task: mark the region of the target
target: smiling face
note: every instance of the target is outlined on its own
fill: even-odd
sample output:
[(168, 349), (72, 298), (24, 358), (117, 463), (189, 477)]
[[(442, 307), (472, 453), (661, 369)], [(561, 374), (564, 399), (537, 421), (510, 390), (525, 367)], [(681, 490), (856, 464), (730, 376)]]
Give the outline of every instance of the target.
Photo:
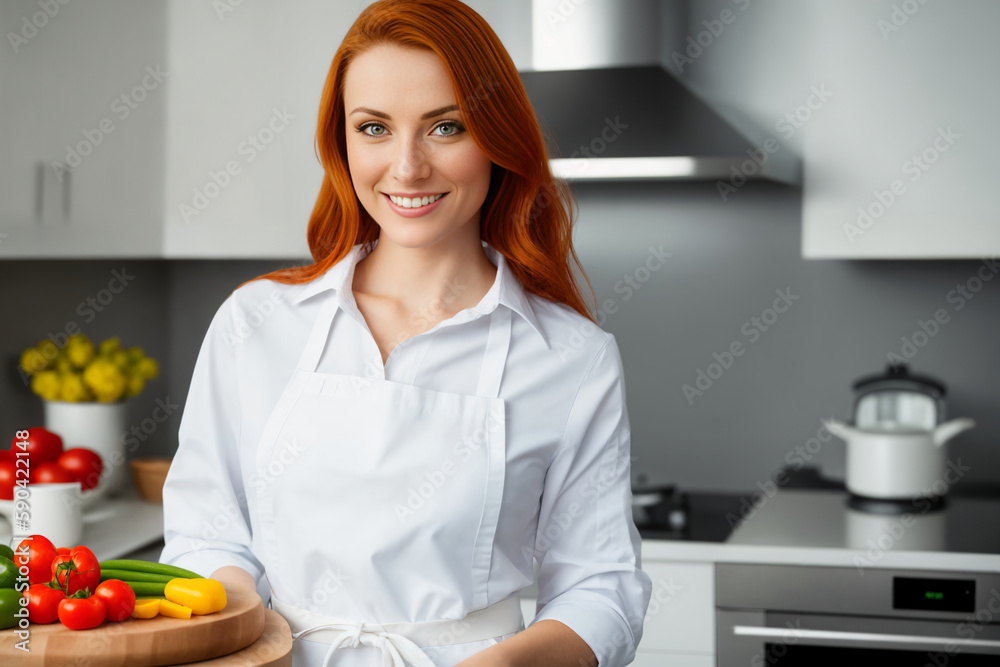
[(460, 230), (479, 236), (480, 211), (488, 192), (492, 164), (465, 129), (448, 72), (439, 57), (431, 51), (383, 44), (354, 57), (346, 72), (343, 86), (347, 153), (352, 184), (361, 203), (381, 229), (380, 243), (388, 236), (394, 244), (406, 247), (429, 247)]

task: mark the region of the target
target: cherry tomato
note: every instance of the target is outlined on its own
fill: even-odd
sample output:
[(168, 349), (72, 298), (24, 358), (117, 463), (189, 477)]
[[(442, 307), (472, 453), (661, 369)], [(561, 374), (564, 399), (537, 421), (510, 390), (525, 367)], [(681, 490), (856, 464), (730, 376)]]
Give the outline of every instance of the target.
[(51, 562), (50, 575), (55, 578), (60, 586), (67, 591), (67, 595), (72, 595), (78, 591), (88, 589), (88, 593), (92, 594), (100, 582), (100, 570), (99, 561), (90, 549), (81, 545), (72, 548), (69, 554), (57, 554)]
[(59, 456), (57, 461), (59, 465), (73, 476), (75, 481), (81, 481), (81, 490), (88, 490), (97, 487), (103, 470), (103, 463), (101, 457), (95, 452), (86, 448), (74, 448), (64, 452)]
[[(63, 441), (60, 436), (42, 427), (27, 428), (28, 435), (26, 439), (13, 438), (11, 451), (27, 451), (33, 464), (56, 460), (63, 451)], [(26, 445), (23, 449), (19, 444), (26, 441)]]
[(30, 584), (45, 583), (52, 579), (52, 572), (51, 565), (57, 554), (56, 549), (50, 540), (41, 535), (32, 535), (20, 542), (14, 554), (14, 562), (19, 568), (26, 565), (29, 570), (28, 578)]
[(45, 584), (33, 584), (23, 593), (28, 602), (27, 606), (30, 623), (47, 624), (58, 620), (58, 603), (65, 598), (65, 593), (61, 590), (52, 588)]
[(0, 499), (5, 500), (13, 500), (16, 483), (16, 460), (0, 460)]
[(99, 584), (94, 594), (105, 602), (106, 620), (117, 622), (130, 618), (135, 607), (136, 599), (134, 591), (126, 582), (115, 579), (109, 579)]
[(31, 466), (30, 472), (31, 482), (40, 484), (53, 483), (65, 483), (77, 481), (76, 477), (57, 463), (50, 461)]
[(105, 620), (105, 603), (101, 598), (94, 596), (77, 598), (68, 597), (60, 601), (57, 608), (57, 615), (62, 624), (73, 630), (82, 630), (97, 627)]

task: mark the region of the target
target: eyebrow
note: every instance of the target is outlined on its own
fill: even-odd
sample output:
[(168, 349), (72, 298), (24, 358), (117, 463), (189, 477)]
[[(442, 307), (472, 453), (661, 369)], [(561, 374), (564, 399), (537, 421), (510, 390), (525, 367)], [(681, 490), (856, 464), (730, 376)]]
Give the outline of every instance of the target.
[[(450, 112), (459, 110), (458, 105), (450, 105), (426, 113), (421, 116), (421, 120), (429, 119)], [(388, 114), (366, 107), (358, 107), (352, 111), (349, 115), (361, 112), (374, 116), (388, 120), (392, 120)]]

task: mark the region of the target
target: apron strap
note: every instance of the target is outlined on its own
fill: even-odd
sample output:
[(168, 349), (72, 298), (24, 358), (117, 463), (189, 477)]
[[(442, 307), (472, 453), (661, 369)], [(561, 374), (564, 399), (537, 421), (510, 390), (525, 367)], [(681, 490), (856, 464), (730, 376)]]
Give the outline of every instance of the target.
[(491, 315), (489, 334), (482, 368), (476, 393), (480, 397), (499, 398), (499, 389), (508, 352), (512, 325), (511, 310), (507, 307), (498, 304)]
[(324, 302), (319, 315), (311, 330), (298, 364), (298, 369), (311, 374), (316, 371), (320, 359), (329, 337), (334, 318), (339, 308), (340, 298), (328, 298)]

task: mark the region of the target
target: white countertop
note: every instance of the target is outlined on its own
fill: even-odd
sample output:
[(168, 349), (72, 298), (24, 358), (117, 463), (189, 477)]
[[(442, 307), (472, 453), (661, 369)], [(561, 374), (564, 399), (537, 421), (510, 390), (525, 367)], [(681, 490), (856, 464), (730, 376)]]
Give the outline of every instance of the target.
[[(101, 498), (83, 510), (84, 531), (80, 543), (90, 548), (100, 561), (124, 557), (163, 538), (163, 505), (148, 502), (139, 497), (133, 488), (126, 493), (112, 498)], [(12, 529), (8, 520), (0, 516), (0, 543), (12, 545)]]

